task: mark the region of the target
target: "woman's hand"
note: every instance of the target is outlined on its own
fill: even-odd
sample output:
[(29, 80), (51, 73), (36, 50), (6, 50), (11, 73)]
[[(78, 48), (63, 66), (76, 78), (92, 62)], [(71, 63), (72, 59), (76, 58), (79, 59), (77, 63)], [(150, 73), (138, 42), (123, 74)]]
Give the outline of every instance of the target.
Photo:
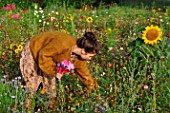
[(63, 74), (58, 73), (55, 75), (56, 77), (57, 78), (60, 80), (62, 78)]
[(86, 89), (93, 90), (98, 88), (98, 84), (94, 79), (93, 83), (90, 84), (86, 86), (88, 88)]

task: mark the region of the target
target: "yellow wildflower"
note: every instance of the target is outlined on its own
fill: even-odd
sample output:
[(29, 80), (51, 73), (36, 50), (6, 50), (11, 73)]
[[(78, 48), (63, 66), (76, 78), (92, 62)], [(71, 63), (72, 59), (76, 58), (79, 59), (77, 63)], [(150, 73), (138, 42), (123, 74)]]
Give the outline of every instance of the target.
[(86, 22), (90, 23), (93, 22), (93, 18), (91, 17), (87, 17), (86, 20)]
[(16, 48), (20, 51), (24, 48), (22, 47), (24, 46), (20, 45)]
[(79, 12), (82, 12), (82, 9), (80, 9)]
[(66, 20), (66, 23), (70, 22), (68, 21), (70, 20)]
[(112, 31), (112, 29), (111, 28), (107, 28), (106, 34), (110, 34)]
[(57, 28), (60, 26), (57, 24), (54, 26)]
[(70, 13), (69, 16), (67, 17), (71, 22), (73, 19), (73, 17)]
[(17, 49), (15, 49), (15, 53), (19, 53), (19, 50)]
[(10, 49), (13, 49), (13, 46), (15, 45), (11, 44), (10, 45)]

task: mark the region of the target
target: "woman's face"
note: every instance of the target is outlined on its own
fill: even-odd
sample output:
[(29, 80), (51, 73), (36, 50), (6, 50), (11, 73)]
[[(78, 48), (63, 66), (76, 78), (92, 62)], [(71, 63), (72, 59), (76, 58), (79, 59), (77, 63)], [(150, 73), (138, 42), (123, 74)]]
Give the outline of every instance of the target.
[(79, 56), (84, 60), (90, 60), (97, 54), (95, 53), (84, 53)]

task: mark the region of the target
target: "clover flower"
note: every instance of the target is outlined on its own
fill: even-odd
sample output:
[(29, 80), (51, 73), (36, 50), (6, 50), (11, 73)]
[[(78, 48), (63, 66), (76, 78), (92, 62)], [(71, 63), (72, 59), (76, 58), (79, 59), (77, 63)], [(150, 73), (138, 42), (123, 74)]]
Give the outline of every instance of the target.
[(10, 4), (7, 4), (7, 6), (5, 6), (5, 10), (10, 10)]
[(11, 6), (12, 9), (15, 9), (16, 7), (15, 3), (14, 5), (13, 3)]
[(18, 14), (14, 14), (13, 17), (15, 20), (18, 20), (19, 17)]

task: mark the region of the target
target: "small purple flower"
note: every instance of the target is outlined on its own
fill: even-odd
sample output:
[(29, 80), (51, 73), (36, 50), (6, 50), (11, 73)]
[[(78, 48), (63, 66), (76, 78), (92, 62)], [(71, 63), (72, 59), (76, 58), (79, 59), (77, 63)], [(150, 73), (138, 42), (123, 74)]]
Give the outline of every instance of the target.
[(3, 78), (1, 78), (1, 81), (4, 82), (6, 80)]
[(3, 76), (5, 77), (4, 78), (8, 77), (10, 75), (7, 74)]
[(6, 85), (10, 84), (8, 83), (10, 82), (5, 82)]
[(17, 84), (18, 83), (16, 79), (15, 81), (13, 78), (12, 82), (15, 84)]
[(13, 86), (17, 89), (20, 87), (17, 86)]
[(18, 113), (15, 111), (13, 111), (13, 113)]
[(9, 111), (12, 109), (9, 107), (6, 109)]
[(57, 63), (57, 67), (61, 66), (60, 65), (60, 63)]
[(123, 52), (123, 56), (126, 57), (127, 53), (125, 52)]
[(25, 113), (23, 110), (21, 113)]
[(105, 109), (101, 106), (98, 106), (99, 110), (103, 111), (101, 112), (104, 113), (105, 113)]

